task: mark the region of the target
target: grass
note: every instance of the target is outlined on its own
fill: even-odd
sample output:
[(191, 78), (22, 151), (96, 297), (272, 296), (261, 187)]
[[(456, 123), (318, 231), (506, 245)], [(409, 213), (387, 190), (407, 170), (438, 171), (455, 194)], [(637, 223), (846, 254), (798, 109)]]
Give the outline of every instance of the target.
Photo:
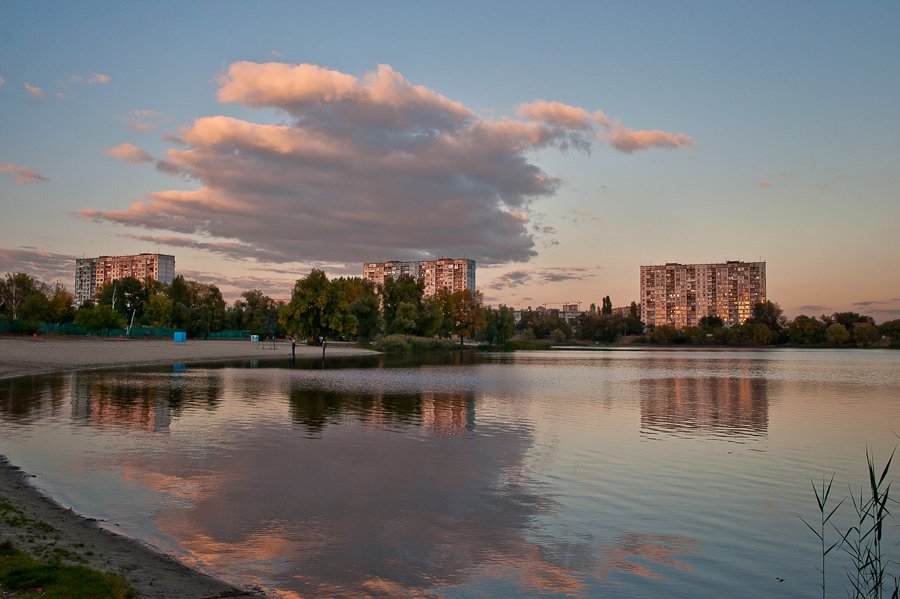
[(36, 559), (17, 549), (8, 542), (0, 544), (0, 596), (27, 599), (40, 597), (46, 599), (128, 599), (136, 596), (135, 592), (125, 580), (118, 576), (101, 572), (79, 565), (65, 565), (57, 561), (43, 561)]

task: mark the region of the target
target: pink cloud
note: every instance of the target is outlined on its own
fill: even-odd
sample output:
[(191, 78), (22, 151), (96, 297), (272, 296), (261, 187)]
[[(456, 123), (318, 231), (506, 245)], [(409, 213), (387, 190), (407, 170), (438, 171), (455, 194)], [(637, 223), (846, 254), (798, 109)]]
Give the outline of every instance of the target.
[(153, 157), (146, 151), (130, 143), (124, 143), (107, 149), (105, 152), (107, 155), (120, 160), (129, 164), (139, 164), (145, 162), (154, 162)]
[(33, 86), (26, 82), (24, 85), (25, 90), (33, 101), (38, 102), (43, 102), (45, 98), (45, 93), (42, 88), (37, 86)]
[(4, 77), (2, 76), (0, 76), (0, 88), (1, 88), (5, 85), (6, 81)]
[[(534, 233), (528, 225), (533, 201), (554, 195), (562, 182), (533, 164), (535, 148), (588, 148), (597, 139), (593, 128), (605, 126), (601, 114), (550, 102), (519, 106), (526, 118), (488, 119), (424, 86), (412, 84), (386, 64), (360, 77), (308, 64), (236, 62), (220, 78), (219, 100), (253, 108), (281, 110), (290, 120), (280, 124), (264, 124), (227, 116), (203, 116), (165, 140), (173, 144), (156, 168), (198, 182), (200, 189), (158, 191), (122, 210), (80, 212), (87, 218), (175, 234), (233, 241), (233, 246), (204, 249), (286, 264), (297, 261), (358, 263), (381, 256), (415, 256), (466, 255), (485, 265), (527, 260), (536, 254)], [(153, 160), (133, 146), (119, 153), (138, 161)]]
[(558, 101), (536, 101), (531, 103), (521, 104), (517, 107), (516, 111), (519, 116), (531, 120), (541, 121), (565, 127), (576, 129), (590, 129), (594, 124), (609, 125), (609, 118), (601, 111), (589, 112), (583, 108), (570, 106)]
[(108, 75), (100, 73), (93, 73), (87, 78), (86, 82), (89, 84), (104, 84), (108, 83), (112, 78)]
[(132, 112), (132, 116), (129, 122), (129, 128), (134, 131), (143, 132), (150, 131), (158, 127), (162, 117), (156, 110), (150, 109), (137, 109)]
[(615, 125), (611, 132), (607, 133), (602, 136), (617, 150), (627, 153), (650, 148), (675, 149), (693, 146), (693, 140), (686, 134), (674, 134), (659, 130), (637, 130), (624, 127), (620, 125)]
[(40, 182), (47, 181), (47, 178), (31, 168), (7, 162), (0, 164), (0, 173), (7, 173), (13, 175), (15, 184), (21, 186)]

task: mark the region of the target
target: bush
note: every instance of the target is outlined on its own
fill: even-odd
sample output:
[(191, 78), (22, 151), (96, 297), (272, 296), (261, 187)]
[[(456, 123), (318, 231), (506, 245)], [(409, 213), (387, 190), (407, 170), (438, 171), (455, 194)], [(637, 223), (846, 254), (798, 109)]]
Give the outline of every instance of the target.
[(398, 334), (391, 334), (376, 340), (373, 344), (376, 350), (386, 353), (410, 353), (416, 351), (446, 351), (458, 348), (458, 344), (451, 340), (445, 339)]

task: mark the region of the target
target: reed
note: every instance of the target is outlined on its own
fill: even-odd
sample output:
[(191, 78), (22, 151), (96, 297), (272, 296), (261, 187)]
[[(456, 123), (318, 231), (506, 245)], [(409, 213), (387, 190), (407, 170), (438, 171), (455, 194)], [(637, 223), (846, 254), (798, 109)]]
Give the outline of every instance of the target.
[[(890, 496), (892, 482), (887, 479), (896, 449), (894, 450), (882, 469), (876, 467), (874, 456), (867, 451), (868, 486), (861, 485), (857, 494), (850, 487), (849, 494), (855, 517), (853, 525), (843, 531), (832, 521), (846, 497), (830, 508), (829, 504), (834, 476), (826, 485), (824, 477), (820, 488), (812, 484), (820, 516), (816, 526), (811, 525), (806, 519), (800, 518), (820, 541), (821, 566), (816, 568), (821, 572), (822, 597), (827, 597), (826, 580), (826, 558), (836, 547), (842, 550), (850, 557), (850, 566), (845, 569), (850, 586), (847, 590), (849, 596), (855, 599), (883, 599), (889, 592), (891, 599), (897, 599), (900, 594), (900, 578), (891, 570), (899, 565), (885, 557), (885, 528), (891, 515), (890, 506), (898, 502)], [(828, 531), (836, 532), (836, 540), (829, 543), (826, 539)]]

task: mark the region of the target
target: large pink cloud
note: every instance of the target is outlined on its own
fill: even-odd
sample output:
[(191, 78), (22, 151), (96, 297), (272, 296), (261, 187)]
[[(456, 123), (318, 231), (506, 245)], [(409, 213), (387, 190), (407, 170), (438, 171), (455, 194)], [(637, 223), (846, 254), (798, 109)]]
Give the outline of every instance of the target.
[(225, 115), (200, 117), (169, 140), (174, 143), (156, 168), (197, 181), (200, 188), (154, 192), (125, 210), (81, 212), (86, 218), (199, 237), (206, 243), (215, 238), (237, 245), (218, 246), (217, 251), (240, 252), (246, 247), (245, 257), (277, 262), (347, 262), (448, 255), (470, 257), (487, 264), (526, 260), (535, 255), (534, 231), (528, 228), (528, 215), (533, 201), (554, 195), (561, 183), (531, 162), (535, 148), (588, 149), (609, 122), (600, 110), (591, 112), (552, 101), (519, 105), (517, 118), (487, 119), (426, 87), (412, 84), (386, 64), (361, 77), (313, 65), (237, 62), (220, 77), (219, 101), (254, 108), (279, 110), (288, 120), (277, 124), (263, 124)]

